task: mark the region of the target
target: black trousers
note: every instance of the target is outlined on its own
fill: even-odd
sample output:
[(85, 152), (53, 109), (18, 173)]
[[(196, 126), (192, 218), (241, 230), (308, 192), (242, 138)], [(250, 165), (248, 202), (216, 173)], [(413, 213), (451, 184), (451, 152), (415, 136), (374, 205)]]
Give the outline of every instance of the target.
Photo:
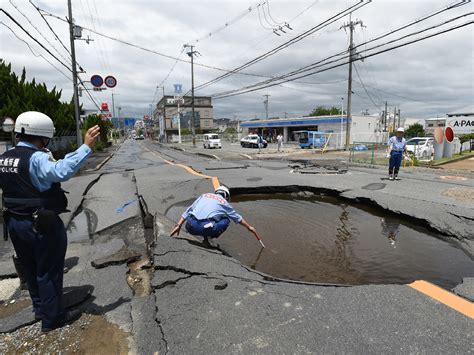
[(24, 267), (25, 277), (30, 295), (33, 305), (35, 316), (42, 319), (42, 328), (49, 328), (54, 326), (64, 315), (64, 310), (62, 305), (64, 260), (67, 247), (67, 236), (63, 221), (57, 216), (52, 222), (51, 233), (47, 235), (40, 234), (33, 229), (33, 223), (32, 219), (24, 218), (17, 218), (10, 216), (8, 223), (9, 233), (17, 256)]

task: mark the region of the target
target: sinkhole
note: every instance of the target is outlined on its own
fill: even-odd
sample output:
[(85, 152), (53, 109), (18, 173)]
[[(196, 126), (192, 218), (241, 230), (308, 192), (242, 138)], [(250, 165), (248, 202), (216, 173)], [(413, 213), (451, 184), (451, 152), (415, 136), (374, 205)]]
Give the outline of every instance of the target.
[[(245, 265), (269, 275), (280, 278), (306, 282), (359, 285), (366, 284), (404, 284), (421, 279), (429, 281), (446, 288), (451, 288), (462, 282), (463, 277), (474, 277), (474, 261), (447, 237), (410, 223), (392, 213), (373, 207), (333, 197), (300, 192), (294, 193), (253, 194), (233, 196), (231, 204), (251, 225), (255, 226), (267, 248), (262, 249), (254, 237), (241, 226), (232, 223), (226, 232), (213, 243)], [(180, 215), (193, 200), (171, 206), (167, 213), (168, 217), (177, 221)]]

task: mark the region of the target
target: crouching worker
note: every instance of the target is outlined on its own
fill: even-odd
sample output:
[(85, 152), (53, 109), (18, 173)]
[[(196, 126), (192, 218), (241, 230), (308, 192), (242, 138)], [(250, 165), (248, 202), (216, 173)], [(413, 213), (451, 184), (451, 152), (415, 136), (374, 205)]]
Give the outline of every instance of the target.
[(178, 235), (182, 226), (186, 221), (186, 229), (189, 234), (203, 237), (206, 244), (209, 244), (208, 238), (217, 238), (228, 228), (231, 220), (244, 226), (253, 234), (263, 247), (265, 247), (258, 235), (255, 228), (246, 222), (241, 215), (238, 214), (229, 203), (230, 195), (229, 189), (224, 186), (219, 186), (214, 193), (206, 193), (197, 198), (194, 202), (182, 215), (179, 221), (170, 234), (171, 236)]
[(78, 310), (65, 310), (62, 305), (64, 260), (67, 246), (67, 238), (65, 226), (58, 215), (68, 210), (65, 192), (61, 189), (60, 182), (68, 180), (83, 166), (87, 158), (91, 153), (91, 149), (100, 133), (100, 129), (97, 125), (87, 131), (83, 145), (74, 152), (66, 155), (64, 159), (55, 162), (46, 148), (54, 134), (55, 129), (52, 120), (46, 115), (39, 112), (29, 111), (18, 116), (14, 130), (19, 140), (17, 146), (0, 156), (0, 187), (3, 191), (4, 233), (8, 233), (24, 272), (36, 320), (42, 320), (41, 332), (48, 332), (76, 320), (82, 313)]

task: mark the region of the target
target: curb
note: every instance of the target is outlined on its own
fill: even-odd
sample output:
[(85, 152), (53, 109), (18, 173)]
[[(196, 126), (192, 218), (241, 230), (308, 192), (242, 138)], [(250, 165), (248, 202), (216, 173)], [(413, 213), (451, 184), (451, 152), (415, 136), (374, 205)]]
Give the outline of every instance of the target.
[(458, 157), (453, 159), (437, 163), (432, 164), (427, 166), (428, 167), (436, 167), (455, 162), (465, 160), (470, 158), (474, 158), (474, 154), (468, 154), (470, 155), (462, 156)]

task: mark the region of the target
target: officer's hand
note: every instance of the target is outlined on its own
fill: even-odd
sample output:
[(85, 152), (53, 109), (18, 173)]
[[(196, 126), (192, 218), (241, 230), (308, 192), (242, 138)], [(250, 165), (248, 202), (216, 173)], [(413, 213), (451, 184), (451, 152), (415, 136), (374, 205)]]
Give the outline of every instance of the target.
[(100, 127), (97, 125), (95, 125), (95, 126), (87, 130), (84, 140), (84, 144), (88, 145), (91, 149), (93, 147), (96, 141), (100, 134)]

